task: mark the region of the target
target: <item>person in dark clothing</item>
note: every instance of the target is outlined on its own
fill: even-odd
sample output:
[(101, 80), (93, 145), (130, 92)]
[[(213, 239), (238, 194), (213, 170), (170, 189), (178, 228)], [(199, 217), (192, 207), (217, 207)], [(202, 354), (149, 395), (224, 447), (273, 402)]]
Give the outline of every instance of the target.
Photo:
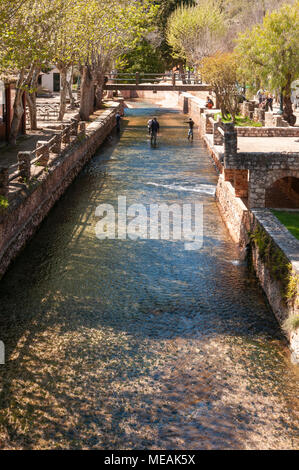
[(190, 117), (188, 121), (184, 121), (187, 123), (188, 123), (189, 127), (188, 136), (188, 140), (190, 140), (190, 138), (192, 142), (193, 138), (193, 128), (195, 123), (194, 122), (191, 117)]
[(119, 132), (120, 132), (120, 125), (121, 117), (119, 113), (118, 112), (115, 116), (116, 120), (116, 131)]
[(272, 112), (273, 110), (273, 98), (272, 94), (268, 94), (267, 97), (267, 101), (268, 109), (269, 107)]
[(157, 139), (157, 135), (159, 131), (160, 127), (159, 122), (158, 122), (156, 117), (154, 117), (150, 125), (151, 145), (156, 145)]

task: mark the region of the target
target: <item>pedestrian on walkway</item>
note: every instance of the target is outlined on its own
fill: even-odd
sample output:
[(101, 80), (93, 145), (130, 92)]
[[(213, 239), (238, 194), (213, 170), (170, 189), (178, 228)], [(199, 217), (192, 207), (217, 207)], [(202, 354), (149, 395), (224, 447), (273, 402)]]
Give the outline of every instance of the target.
[(158, 122), (156, 117), (154, 117), (150, 126), (151, 140), (151, 145), (153, 145), (155, 146), (157, 142), (157, 135), (159, 131), (160, 127), (159, 122)]
[(271, 93), (270, 92), (267, 96), (267, 100), (268, 110), (270, 107), (270, 109), (273, 113), (273, 97)]
[(260, 105), (263, 101), (264, 97), (264, 91), (262, 88), (258, 90), (257, 95), (258, 101)]

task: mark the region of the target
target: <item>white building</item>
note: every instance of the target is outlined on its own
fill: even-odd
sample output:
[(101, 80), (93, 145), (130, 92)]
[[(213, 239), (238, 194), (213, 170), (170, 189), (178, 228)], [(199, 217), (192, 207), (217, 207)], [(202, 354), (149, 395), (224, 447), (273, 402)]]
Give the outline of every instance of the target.
[[(39, 77), (39, 85), (48, 90), (51, 92), (60, 92), (61, 84), (61, 76), (59, 70), (55, 67), (53, 67), (51, 71), (47, 73), (41, 73)], [(67, 77), (68, 81), (70, 79), (71, 73), (69, 70)]]

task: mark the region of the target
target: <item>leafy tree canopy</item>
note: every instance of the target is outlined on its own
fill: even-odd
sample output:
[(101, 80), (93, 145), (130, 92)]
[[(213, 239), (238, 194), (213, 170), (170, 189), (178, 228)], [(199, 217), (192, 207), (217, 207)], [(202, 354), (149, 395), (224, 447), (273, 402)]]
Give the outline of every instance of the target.
[(183, 57), (189, 65), (198, 65), (204, 57), (208, 56), (213, 54), (222, 48), (223, 38), (226, 32), (226, 19), (224, 14), (221, 10), (217, 1), (208, 1), (206, 0), (198, 5), (190, 7), (182, 6), (175, 10), (170, 17), (167, 24), (166, 34), (167, 42), (172, 47), (173, 57)]

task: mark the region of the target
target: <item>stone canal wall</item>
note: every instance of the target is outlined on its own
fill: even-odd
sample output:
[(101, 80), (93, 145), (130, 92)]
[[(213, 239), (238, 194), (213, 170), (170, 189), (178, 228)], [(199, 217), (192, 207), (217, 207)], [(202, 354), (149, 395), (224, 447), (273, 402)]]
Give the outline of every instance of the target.
[(240, 197), (235, 196), (234, 188), (230, 182), (224, 180), (224, 176), (220, 174), (216, 192), (216, 196), (221, 214), (234, 241), (238, 243), (243, 253), (249, 250), (250, 260), (260, 284), (264, 291), (271, 307), (290, 344), (293, 363), (299, 363), (299, 329), (292, 326), (292, 319), (298, 318), (299, 312), (299, 242), (278, 220), (269, 209), (255, 209), (249, 210)]
[(32, 179), (25, 184), (19, 183), (20, 187), (14, 197), (9, 199), (9, 207), (1, 209), (0, 216), (0, 277), (4, 274), (10, 263), (25, 245), (35, 232), (42, 221), (76, 176), (95, 153), (97, 149), (104, 141), (115, 125), (115, 115), (118, 110), (122, 111), (123, 103), (116, 103), (101, 114), (97, 119), (87, 126), (85, 133), (77, 136), (63, 152), (51, 157), (47, 167), (39, 170)]
[[(299, 242), (278, 220), (269, 209), (250, 209), (247, 196), (242, 189), (244, 181), (244, 173), (251, 167), (247, 165), (245, 170), (239, 165), (240, 170), (225, 169), (224, 158), (239, 158), (243, 162), (249, 160), (253, 166), (257, 158), (260, 168), (260, 161), (266, 161), (264, 179), (257, 191), (264, 192), (266, 184), (265, 178), (276, 179), (287, 175), (281, 170), (281, 166), (286, 165), (292, 169), (292, 174), (297, 175), (295, 166), (298, 155), (258, 154), (249, 153), (236, 155), (231, 146), (237, 147), (236, 142), (231, 143), (229, 139), (225, 143), (226, 137), (218, 131), (219, 124), (213, 118), (217, 110), (212, 111), (205, 109), (203, 101), (186, 93), (181, 93), (178, 98), (178, 106), (185, 113), (192, 117), (198, 127), (199, 134), (203, 139), (210, 153), (219, 172), (219, 177), (216, 192), (216, 196), (220, 212), (233, 240), (239, 244), (242, 255), (249, 254), (251, 263), (262, 288), (266, 295), (273, 312), (290, 344), (291, 355), (293, 363), (299, 363), (299, 329), (292, 326), (292, 319), (299, 317)], [(293, 137), (298, 135), (298, 128), (248, 128), (235, 128), (236, 134), (240, 137), (269, 137), (286, 136)], [(273, 166), (273, 173), (268, 172)], [(233, 179), (229, 176), (233, 172)]]

